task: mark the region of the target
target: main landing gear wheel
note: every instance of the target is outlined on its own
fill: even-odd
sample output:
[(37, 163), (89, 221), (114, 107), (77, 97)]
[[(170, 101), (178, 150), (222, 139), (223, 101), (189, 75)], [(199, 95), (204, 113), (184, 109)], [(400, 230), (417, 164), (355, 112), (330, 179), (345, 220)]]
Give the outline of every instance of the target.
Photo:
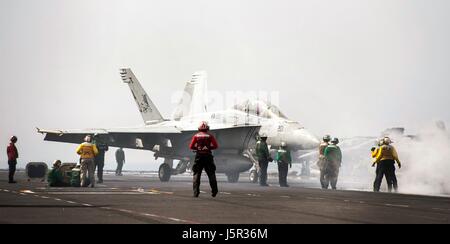
[(251, 170), (249, 175), (249, 179), (251, 183), (258, 183), (258, 180), (259, 176), (257, 170)]
[(240, 173), (238, 172), (234, 172), (230, 173), (226, 173), (228, 180), (229, 183), (237, 183), (239, 179)]
[(172, 169), (171, 168), (168, 164), (162, 164), (159, 168), (158, 174), (161, 182), (168, 182), (170, 180), (171, 174)]

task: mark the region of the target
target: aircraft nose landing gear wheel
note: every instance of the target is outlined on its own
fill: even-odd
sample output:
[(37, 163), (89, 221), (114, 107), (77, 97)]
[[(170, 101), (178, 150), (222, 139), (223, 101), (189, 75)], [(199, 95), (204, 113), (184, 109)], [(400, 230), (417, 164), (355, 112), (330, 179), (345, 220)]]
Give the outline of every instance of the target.
[(171, 174), (172, 169), (171, 168), (168, 164), (161, 164), (161, 166), (159, 168), (158, 175), (161, 182), (168, 182), (170, 180)]
[(258, 180), (259, 176), (257, 170), (251, 170), (249, 176), (250, 182), (253, 183), (258, 183)]

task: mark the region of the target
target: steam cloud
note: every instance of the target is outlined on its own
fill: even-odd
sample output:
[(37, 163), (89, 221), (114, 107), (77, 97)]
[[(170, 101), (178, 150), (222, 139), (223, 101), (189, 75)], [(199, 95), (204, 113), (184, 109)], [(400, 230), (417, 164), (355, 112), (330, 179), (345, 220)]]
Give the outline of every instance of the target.
[(401, 160), (404, 164), (403, 168), (399, 170), (400, 191), (405, 193), (428, 194), (450, 194), (450, 179), (449, 175), (450, 171), (450, 139), (449, 134), (446, 129), (438, 124), (438, 126), (430, 126), (423, 129), (415, 139), (403, 138), (398, 141), (398, 149), (401, 156)]
[[(428, 125), (421, 129), (417, 135), (411, 136), (406, 136), (402, 134), (393, 134), (389, 135), (394, 141), (394, 145), (398, 151), (400, 160), (402, 163), (402, 168), (396, 170), (399, 186), (399, 193), (434, 195), (450, 195), (450, 135), (442, 122), (438, 122), (434, 125)], [(355, 189), (372, 190), (372, 185), (375, 175), (375, 168), (370, 167), (370, 162), (369, 150), (372, 145), (365, 143), (359, 148), (348, 150), (342, 145), (344, 156), (343, 166), (341, 170), (340, 179), (342, 183), (341, 187), (344, 189)], [(384, 178), (383, 181), (382, 190), (386, 188), (386, 183)]]

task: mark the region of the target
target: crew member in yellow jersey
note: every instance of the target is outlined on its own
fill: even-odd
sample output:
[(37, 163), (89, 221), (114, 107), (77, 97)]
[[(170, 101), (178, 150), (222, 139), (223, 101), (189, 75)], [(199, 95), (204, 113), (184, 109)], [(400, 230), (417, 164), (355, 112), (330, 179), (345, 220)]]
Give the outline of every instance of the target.
[(379, 192), (383, 176), (385, 176), (388, 186), (389, 193), (391, 192), (393, 187), (397, 193), (398, 188), (397, 179), (395, 173), (395, 162), (397, 162), (399, 168), (401, 168), (401, 163), (398, 157), (398, 154), (395, 148), (391, 144), (393, 143), (389, 137), (385, 137), (383, 140), (383, 145), (379, 148), (376, 156), (375, 161), (373, 167), (376, 163), (377, 167), (376, 172), (376, 177), (374, 183), (374, 191)]
[(90, 187), (94, 187), (95, 185), (95, 164), (94, 159), (95, 157), (99, 152), (95, 144), (92, 144), (92, 137), (89, 135), (84, 138), (84, 143), (80, 144), (76, 151), (79, 156), (80, 154), (81, 174), (80, 173), (81, 181), (81, 185), (82, 187), (86, 187), (88, 186), (86, 176), (87, 173), (89, 180)]

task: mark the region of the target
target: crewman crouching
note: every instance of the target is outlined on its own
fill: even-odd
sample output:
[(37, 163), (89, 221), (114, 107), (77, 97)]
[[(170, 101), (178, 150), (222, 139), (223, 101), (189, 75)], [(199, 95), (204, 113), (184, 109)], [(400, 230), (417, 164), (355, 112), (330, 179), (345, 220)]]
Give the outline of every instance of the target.
[(60, 160), (56, 160), (53, 165), (53, 167), (49, 172), (47, 178), (48, 183), (50, 187), (62, 187), (69, 186), (65, 183), (64, 182), (64, 177), (62, 172), (61, 171), (61, 164), (62, 164)]

